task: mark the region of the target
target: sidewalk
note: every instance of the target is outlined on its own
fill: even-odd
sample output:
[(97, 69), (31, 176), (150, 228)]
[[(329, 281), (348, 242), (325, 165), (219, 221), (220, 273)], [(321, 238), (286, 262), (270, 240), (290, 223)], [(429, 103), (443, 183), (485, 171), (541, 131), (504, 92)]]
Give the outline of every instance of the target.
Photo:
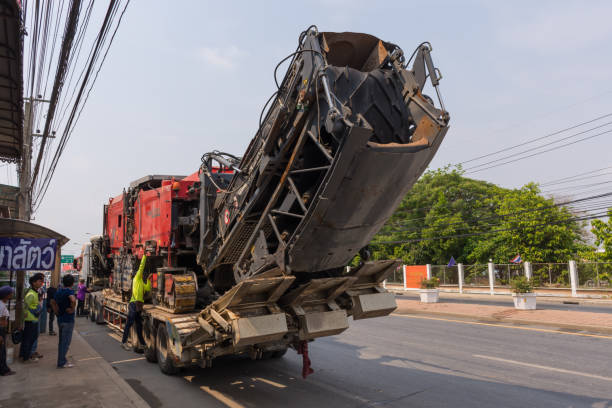
[(0, 377), (0, 408), (42, 407), (83, 408), (97, 407), (120, 408), (145, 408), (149, 406), (75, 330), (68, 355), (70, 361), (75, 364), (75, 368), (56, 369), (58, 336), (40, 335), (38, 350), (44, 357), (35, 363), (24, 364), (17, 361), (18, 346), (14, 346), (15, 361), (9, 366), (18, 374), (11, 376)]
[(394, 314), (418, 314), (437, 315), (473, 319), (481, 321), (550, 326), (567, 329), (612, 334), (612, 314), (561, 310), (547, 310), (545, 304), (538, 304), (539, 309), (529, 311), (517, 310), (512, 307), (481, 304), (453, 303), (422, 303), (418, 300), (396, 298), (398, 307)]

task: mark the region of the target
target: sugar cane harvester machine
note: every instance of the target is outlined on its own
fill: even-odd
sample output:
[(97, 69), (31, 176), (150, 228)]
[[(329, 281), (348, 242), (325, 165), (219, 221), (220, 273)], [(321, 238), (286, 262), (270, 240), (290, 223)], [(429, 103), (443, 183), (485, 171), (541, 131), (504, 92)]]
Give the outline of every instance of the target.
[[(396, 307), (394, 295), (381, 288), (385, 277), (400, 265), (396, 260), (369, 261), (367, 246), (429, 164), (447, 132), (449, 119), (437, 87), (442, 76), (431, 60), (431, 44), (422, 42), (408, 59), (398, 46), (367, 34), (320, 32), (313, 25), (300, 35), (298, 49), (281, 62), (290, 60), (287, 72), (263, 110), (257, 132), (242, 157), (215, 151), (203, 155), (200, 169), (189, 176), (147, 176), (133, 182), (128, 189), (104, 206), (104, 235), (92, 238), (89, 278), (102, 289), (90, 295), (90, 317), (122, 329), (127, 311), (131, 281), (144, 251), (151, 250), (146, 272), (152, 276), (151, 304), (145, 304), (143, 313), (147, 360), (158, 362), (163, 372), (171, 374), (188, 365), (210, 366), (215, 357), (230, 354), (247, 354), (254, 358), (280, 357), (291, 347), (304, 356), (304, 376), (310, 373), (307, 343), (319, 337), (339, 334), (348, 328), (350, 315), (354, 320), (389, 315)], [(421, 92), (428, 82), (437, 96), (437, 103)], [(358, 253), (362, 255), (360, 265), (347, 271), (347, 265)]]

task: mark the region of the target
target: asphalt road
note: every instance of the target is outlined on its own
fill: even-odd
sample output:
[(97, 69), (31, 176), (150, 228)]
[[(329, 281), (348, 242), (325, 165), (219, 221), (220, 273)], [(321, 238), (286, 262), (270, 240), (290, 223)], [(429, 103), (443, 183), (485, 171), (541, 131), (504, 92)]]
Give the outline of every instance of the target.
[(612, 336), (585, 335), (523, 326), (513, 328), (446, 320), (440, 317), (414, 316), (392, 316), (353, 322), (349, 330), (338, 336), (317, 340), (309, 346), (314, 372), (306, 381), (301, 378), (301, 356), (290, 350), (283, 359), (258, 361), (241, 358), (232, 358), (216, 361), (212, 369), (188, 369), (173, 377), (162, 374), (154, 364), (146, 362), (141, 355), (122, 350), (111, 331), (105, 326), (96, 325), (83, 318), (78, 320), (77, 330), (152, 407), (348, 407), (581, 407), (604, 408), (612, 405)]
[[(608, 304), (588, 303), (578, 299), (569, 301), (577, 303), (563, 303), (557, 299), (545, 297), (538, 297), (537, 302), (540, 309), (562, 310), (601, 313), (612, 313), (612, 305)], [(440, 299), (440, 303), (454, 303), (477, 304), (482, 304), (496, 306), (505, 306), (513, 308), (513, 300), (511, 296), (507, 295), (503, 295), (491, 296), (490, 298), (481, 296), (477, 298), (461, 297), (447, 297), (447, 294), (441, 292)], [(418, 291), (413, 293), (401, 294), (395, 295), (399, 298), (415, 300), (419, 299)]]

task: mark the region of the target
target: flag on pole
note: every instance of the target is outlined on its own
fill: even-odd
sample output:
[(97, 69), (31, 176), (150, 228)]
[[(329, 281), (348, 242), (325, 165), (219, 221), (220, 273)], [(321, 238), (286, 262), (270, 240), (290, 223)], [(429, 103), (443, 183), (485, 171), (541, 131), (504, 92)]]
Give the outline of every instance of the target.
[(447, 266), (448, 267), (456, 266), (456, 262), (453, 256), (451, 256), (451, 258)]
[(510, 261), (511, 263), (518, 264), (522, 262), (522, 259), (519, 253), (518, 255), (511, 260)]

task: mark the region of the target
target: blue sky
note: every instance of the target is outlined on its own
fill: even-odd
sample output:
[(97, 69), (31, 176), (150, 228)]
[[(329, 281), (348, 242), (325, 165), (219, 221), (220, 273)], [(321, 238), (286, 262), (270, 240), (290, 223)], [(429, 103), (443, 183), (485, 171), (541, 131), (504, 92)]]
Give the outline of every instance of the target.
[[(233, 2), (132, 0), (102, 73), (60, 163), (50, 189), (34, 221), (63, 232), (76, 243), (65, 250), (74, 253), (87, 238), (87, 234), (101, 233), (102, 205), (135, 179), (147, 174), (188, 174), (197, 170), (202, 154), (215, 148), (241, 155), (256, 130), (260, 109), (274, 89), (272, 72), (278, 61), (296, 49), (298, 33), (313, 23), (322, 31), (352, 31), (369, 33), (399, 45), (408, 54), (423, 40), (432, 42), (434, 60), (444, 76), (440, 86), (451, 117), (451, 128), (431, 167), (460, 162), (612, 111), (612, 2), (547, 1), (529, 2), (443, 1), (433, 2), (399, 1), (373, 2), (340, 0), (303, 2)], [(511, 165), (473, 174), (477, 177), (509, 187), (517, 187), (531, 181), (546, 181), (610, 165), (611, 136), (604, 136)], [(0, 170), (0, 182), (6, 182), (6, 174)]]

